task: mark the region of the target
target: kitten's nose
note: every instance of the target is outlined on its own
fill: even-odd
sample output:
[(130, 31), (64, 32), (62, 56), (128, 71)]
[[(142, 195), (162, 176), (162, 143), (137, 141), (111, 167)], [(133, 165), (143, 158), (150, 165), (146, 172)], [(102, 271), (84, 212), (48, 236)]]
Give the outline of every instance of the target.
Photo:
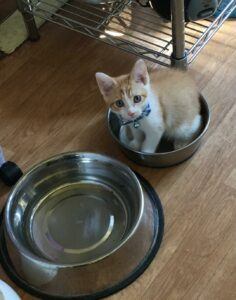
[(128, 116), (132, 117), (136, 114), (132, 112), (128, 112)]

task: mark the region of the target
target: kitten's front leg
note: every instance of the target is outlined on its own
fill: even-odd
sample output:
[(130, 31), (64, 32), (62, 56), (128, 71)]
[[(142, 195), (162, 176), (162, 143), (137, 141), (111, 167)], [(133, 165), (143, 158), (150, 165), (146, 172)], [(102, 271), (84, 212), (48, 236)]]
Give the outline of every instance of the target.
[(129, 144), (129, 148), (130, 148), (135, 151), (140, 151), (141, 145), (139, 142), (140, 141), (135, 140), (132, 140)]
[(146, 134), (145, 139), (142, 145), (141, 150), (142, 152), (151, 153), (155, 153), (156, 150), (159, 143), (164, 132), (164, 131), (161, 127), (158, 131), (152, 132), (151, 131), (147, 133)]
[(126, 145), (128, 146), (133, 139), (134, 138), (132, 132), (130, 128), (130, 126), (121, 126), (119, 136), (120, 141)]
[(121, 142), (130, 148), (136, 151), (140, 151), (143, 139), (144, 139), (144, 134), (138, 129), (133, 128), (131, 125), (125, 125), (120, 128), (120, 131), (119, 138)]
[(132, 134), (133, 136), (133, 140), (130, 142), (129, 147), (136, 151), (140, 151), (141, 149), (142, 143), (144, 139), (144, 132), (143, 134), (142, 130), (134, 128), (135, 127), (131, 127)]

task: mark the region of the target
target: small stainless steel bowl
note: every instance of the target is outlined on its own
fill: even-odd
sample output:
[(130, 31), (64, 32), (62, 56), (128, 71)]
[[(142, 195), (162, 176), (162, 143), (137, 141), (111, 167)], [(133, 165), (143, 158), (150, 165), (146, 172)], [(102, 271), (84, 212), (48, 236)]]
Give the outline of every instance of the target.
[(180, 163), (186, 160), (192, 156), (196, 151), (200, 145), (202, 138), (206, 132), (208, 128), (210, 121), (210, 112), (206, 100), (201, 95), (200, 99), (201, 107), (201, 113), (203, 121), (201, 132), (200, 134), (193, 142), (179, 150), (172, 150), (170, 143), (164, 140), (161, 143), (161, 148), (166, 150), (161, 152), (151, 153), (147, 153), (135, 151), (124, 144), (119, 140), (119, 134), (121, 123), (118, 117), (109, 109), (108, 116), (108, 127), (111, 134), (114, 139), (120, 146), (122, 150), (126, 155), (130, 159), (138, 164), (150, 167), (167, 167), (175, 165)]
[(37, 165), (25, 175), (16, 185), (10, 195), (6, 206), (4, 220), (4, 234), (8, 254), (15, 270), (20, 277), (31, 286), (48, 295), (64, 297), (79, 296), (98, 292), (115, 285), (135, 270), (151, 247), (154, 229), (154, 223), (151, 206), (136, 175), (125, 165), (115, 160), (103, 155), (88, 153), (67, 153), (52, 158)]

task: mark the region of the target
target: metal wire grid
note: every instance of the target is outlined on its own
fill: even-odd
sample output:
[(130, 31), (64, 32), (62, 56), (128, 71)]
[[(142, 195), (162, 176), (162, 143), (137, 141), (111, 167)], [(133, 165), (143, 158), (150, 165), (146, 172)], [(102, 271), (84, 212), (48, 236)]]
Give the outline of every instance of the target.
[[(167, 23), (162, 20), (152, 8), (144, 8), (137, 4), (135, 0), (117, 0), (109, 4), (103, 5), (91, 5), (82, 0), (31, 0), (31, 6), (27, 6), (27, 11), (34, 15), (67, 28), (77, 31), (86, 35), (100, 40), (129, 52), (133, 53), (144, 58), (168, 67), (171, 65), (172, 43), (172, 30), (171, 23)], [(194, 60), (197, 55), (236, 7), (236, 0), (231, 0), (227, 6), (217, 18), (213, 19), (208, 19), (196, 22), (190, 22), (185, 24), (185, 46), (189, 64)]]

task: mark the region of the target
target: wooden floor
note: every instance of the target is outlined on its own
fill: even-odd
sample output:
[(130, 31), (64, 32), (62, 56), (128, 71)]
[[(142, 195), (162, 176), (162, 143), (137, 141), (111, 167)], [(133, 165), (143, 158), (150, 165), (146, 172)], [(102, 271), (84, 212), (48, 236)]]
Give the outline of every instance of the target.
[[(56, 153), (71, 150), (85, 150), (105, 153), (121, 160), (145, 176), (155, 188), (163, 203), (166, 221), (164, 238), (160, 251), (149, 268), (135, 283), (110, 299), (116, 300), (190, 300), (194, 299), (209, 300), (236, 300), (236, 111), (236, 22), (227, 22), (223, 28), (191, 67), (191, 72), (195, 77), (211, 108), (212, 122), (201, 148), (192, 159), (176, 167), (159, 170), (139, 167), (127, 160), (111, 139), (106, 127), (105, 118), (106, 111), (95, 83), (94, 76), (95, 71), (104, 71), (114, 75), (120, 74), (128, 71), (136, 58), (119, 50), (52, 25), (45, 25), (41, 30), (41, 41), (34, 43), (27, 42), (13, 54), (0, 62), (0, 143), (4, 148), (8, 159), (15, 160), (25, 172), (32, 165)], [(24, 300), (35, 299), (15, 286), (0, 268), (0, 278), (11, 284)], [(8, 189), (0, 186), (0, 202), (2, 206), (6, 200)]]

